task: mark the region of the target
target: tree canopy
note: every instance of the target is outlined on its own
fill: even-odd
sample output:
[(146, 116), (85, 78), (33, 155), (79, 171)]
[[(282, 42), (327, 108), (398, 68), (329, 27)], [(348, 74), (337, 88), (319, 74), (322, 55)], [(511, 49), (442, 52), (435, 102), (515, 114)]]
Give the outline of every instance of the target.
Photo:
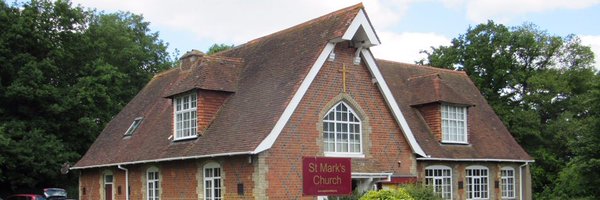
[(147, 82), (156, 73), (171, 67), (173, 60), (167, 50), (167, 44), (160, 40), (157, 33), (150, 31), (148, 24), (141, 16), (125, 12), (111, 13), (103, 13), (73, 5), (67, 1), (34, 0), (29, 2), (8, 4), (3, 0), (0, 4), (0, 106), (0, 180), (0, 194), (16, 193), (25, 188), (33, 190), (44, 187), (63, 187), (76, 185), (76, 175), (61, 175), (60, 170), (63, 163), (74, 163), (82, 156), (107, 123)]
[(563, 199), (581, 198), (600, 199), (600, 191), (596, 188), (600, 183), (600, 120), (600, 87), (600, 76), (593, 67), (594, 57), (590, 47), (582, 45), (578, 37), (571, 35), (565, 37), (555, 36), (541, 30), (533, 24), (527, 24), (515, 27), (508, 27), (491, 21), (468, 29), (466, 33), (452, 40), (452, 45), (435, 47), (426, 52), (427, 58), (417, 63), (458, 70), (465, 71), (488, 101), (516, 139), (536, 160), (532, 167), (534, 197), (539, 198), (563, 197)]
[(232, 45), (222, 44), (214, 44), (210, 47), (209, 48), (207, 52), (207, 55), (210, 55), (233, 48), (234, 47), (233, 43)]

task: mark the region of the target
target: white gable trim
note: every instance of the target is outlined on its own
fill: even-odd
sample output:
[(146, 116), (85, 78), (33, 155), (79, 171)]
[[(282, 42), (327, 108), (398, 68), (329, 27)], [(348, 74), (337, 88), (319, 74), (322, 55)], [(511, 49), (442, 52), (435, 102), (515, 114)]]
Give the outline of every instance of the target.
[(382, 75), (376, 63), (376, 62), (369, 49), (363, 49), (361, 52), (366, 64), (373, 75), (376, 79), (379, 87), (388, 105), (392, 110), (392, 114), (393, 114), (397, 122), (400, 126), (405, 137), (408, 141), (414, 153), (424, 157), (427, 157), (425, 153), (417, 142), (405, 118), (393, 96)]
[(362, 26), (365, 31), (370, 43), (371, 43), (371, 46), (379, 45), (381, 43), (380, 42), (376, 34), (363, 9), (361, 9), (359, 13), (357, 15), (353, 20), (349, 27), (346, 31), (342, 37), (343, 40), (352, 40), (354, 36), (360, 27)]
[(313, 81), (324, 64), (324, 63), (329, 55), (333, 50), (335, 46), (335, 43), (328, 43), (322, 51), (298, 89), (285, 109), (283, 113), (268, 136), (261, 142), (253, 152), (255, 154), (259, 153), (268, 149), (271, 148), (274, 143), (291, 117), (294, 111), (297, 107)]

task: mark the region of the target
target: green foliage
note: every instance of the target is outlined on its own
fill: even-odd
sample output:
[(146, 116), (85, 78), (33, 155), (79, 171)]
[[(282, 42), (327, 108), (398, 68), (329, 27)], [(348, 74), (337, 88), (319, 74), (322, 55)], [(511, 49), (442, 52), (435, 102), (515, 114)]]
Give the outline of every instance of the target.
[(0, 188), (0, 194), (19, 192), (40, 192), (39, 188), (48, 186), (65, 187), (76, 183), (76, 174), (60, 175), (61, 164), (66, 162), (74, 163), (81, 157), (105, 125), (144, 85), (154, 74), (170, 67), (172, 60), (166, 51), (167, 45), (160, 40), (157, 33), (150, 32), (147, 22), (140, 16), (129, 13), (100, 13), (71, 5), (69, 1), (33, 1), (10, 5), (0, 1), (0, 106)]
[(404, 185), (400, 188), (402, 189), (408, 193), (413, 199), (420, 200), (442, 200), (442, 198), (439, 194), (435, 193), (432, 187), (419, 184), (406, 184), (408, 185)]
[(213, 44), (209, 49), (207, 53), (207, 55), (210, 55), (233, 48), (234, 47), (233, 43), (232, 45), (220, 44)]
[(554, 36), (540, 30), (536, 26), (529, 24), (517, 27), (508, 27), (491, 21), (468, 29), (466, 33), (452, 40), (452, 46), (441, 46), (425, 52), (429, 58), (418, 63), (465, 71), (509, 129), (515, 138), (536, 160), (532, 167), (534, 196), (538, 198), (551, 198), (559, 196), (573, 198), (600, 198), (600, 193), (594, 187), (599, 184), (600, 172), (598, 162), (600, 153), (600, 125), (598, 99), (600, 95), (599, 75), (593, 67), (594, 59), (593, 54), (589, 47), (583, 46), (578, 38), (572, 35), (564, 37)]
[(398, 189), (385, 190), (371, 191), (368, 192), (359, 199), (361, 200), (414, 200), (414, 199), (406, 190), (402, 188), (398, 188)]

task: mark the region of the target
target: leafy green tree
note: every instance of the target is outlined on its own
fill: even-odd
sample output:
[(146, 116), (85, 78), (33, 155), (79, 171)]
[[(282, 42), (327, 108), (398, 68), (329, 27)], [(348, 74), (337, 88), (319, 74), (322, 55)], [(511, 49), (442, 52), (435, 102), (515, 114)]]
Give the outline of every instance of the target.
[(207, 55), (210, 55), (233, 48), (234, 47), (233, 43), (232, 45), (220, 44), (213, 44), (208, 50)]
[(74, 163), (82, 156), (108, 121), (135, 95), (154, 74), (170, 67), (173, 60), (166, 51), (167, 45), (158, 38), (158, 34), (150, 32), (148, 25), (141, 16), (123, 12), (106, 14), (71, 5), (68, 1), (33, 0), (29, 2), (8, 4), (4, 1), (0, 1), (0, 106), (0, 180), (0, 194), (4, 195), (17, 192), (40, 192), (39, 188), (51, 186), (65, 187), (76, 186), (76, 174), (60, 175), (60, 169), (64, 162)]
[(592, 143), (600, 140), (597, 125), (599, 121), (597, 110), (598, 89), (599, 76), (593, 67), (594, 57), (589, 47), (581, 45), (580, 39), (573, 35), (563, 37), (553, 36), (531, 24), (515, 27), (508, 27), (491, 21), (468, 29), (466, 33), (452, 40), (452, 45), (437, 47), (425, 52), (428, 58), (417, 63), (465, 71), (519, 142), (536, 160), (532, 167), (534, 195), (539, 198), (549, 198), (553, 196), (563, 196), (571, 198), (600, 198), (592, 183), (597, 183), (600, 170), (590, 171), (598, 168), (598, 143)]

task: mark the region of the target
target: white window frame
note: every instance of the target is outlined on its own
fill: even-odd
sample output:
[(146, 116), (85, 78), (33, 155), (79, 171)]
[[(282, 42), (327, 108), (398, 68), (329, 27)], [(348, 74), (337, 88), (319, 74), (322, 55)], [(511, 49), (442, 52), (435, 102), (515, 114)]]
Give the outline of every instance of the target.
[[(490, 173), (488, 168), (484, 166), (470, 166), (465, 169), (466, 189), (466, 197), (468, 200), (483, 199), (490, 199), (490, 181), (489, 177)], [(485, 171), (485, 175), (481, 174)], [(469, 173), (471, 170), (471, 174)]]
[(160, 200), (160, 173), (158, 169), (159, 168), (152, 167), (147, 170), (146, 175), (146, 191), (147, 189), (146, 196), (147, 194), (146, 199), (149, 200)]
[(441, 104), (441, 119), (442, 123), (441, 127), (442, 135), (442, 143), (449, 143), (468, 144), (468, 135), (467, 114), (468, 114), (466, 106), (460, 106), (445, 104)]
[[(342, 101), (336, 104), (330, 109), (322, 119), (323, 130), (322, 131), (324, 156), (332, 157), (364, 157), (362, 145), (363, 141), (362, 132), (362, 121), (360, 118), (349, 105)], [(330, 135), (331, 133), (333, 136), (333, 141), (330, 141), (326, 135)], [(328, 145), (333, 145), (333, 151), (329, 149)], [(344, 136), (347, 138), (346, 142), (341, 141)], [(328, 129), (330, 125), (334, 125), (332, 129)], [(340, 110), (336, 109), (340, 106), (342, 106)], [(346, 127), (346, 131), (342, 131), (344, 127)], [(338, 132), (338, 125), (341, 131)], [(353, 140), (350, 138), (352, 137), (356, 138)], [(332, 113), (334, 115), (330, 117)]]
[[(207, 164), (203, 167), (204, 187), (204, 199), (207, 200), (221, 200), (223, 199), (222, 176), (222, 172), (220, 164), (212, 162)], [(215, 171), (218, 171), (218, 177), (216, 174), (215, 176)], [(209, 195), (207, 191), (211, 191)]]
[[(173, 108), (174, 112), (173, 117), (173, 130), (174, 140), (181, 140), (197, 138), (197, 126), (198, 122), (197, 115), (197, 110), (198, 102), (197, 93), (195, 91), (177, 96), (173, 98)], [(185, 119), (186, 114), (189, 118)], [(178, 118), (179, 114), (181, 116)]]
[[(432, 165), (434, 166), (429, 166), (425, 168), (425, 182), (429, 185), (431, 185), (435, 193), (441, 194), (443, 199), (453, 199), (453, 191), (452, 172), (452, 168), (447, 166), (439, 165)], [(441, 175), (437, 176), (435, 172), (441, 169)], [(441, 181), (441, 185), (437, 185), (437, 181)], [(432, 176), (427, 174), (430, 169)], [(448, 175), (444, 175), (444, 171), (448, 172)]]
[[(515, 184), (515, 172), (514, 168), (510, 167), (502, 167), (501, 170), (501, 179), (500, 183), (501, 189), (501, 195), (502, 199), (515, 199), (516, 195)], [(511, 174), (508, 173), (510, 172)]]

